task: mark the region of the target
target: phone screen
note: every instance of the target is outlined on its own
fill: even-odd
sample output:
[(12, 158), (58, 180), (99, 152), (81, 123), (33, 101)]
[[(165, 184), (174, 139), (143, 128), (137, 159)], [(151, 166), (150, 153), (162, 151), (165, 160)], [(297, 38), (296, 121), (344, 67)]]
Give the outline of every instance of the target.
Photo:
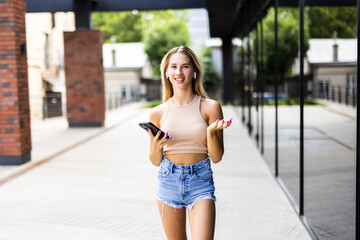
[[(160, 139), (161, 138), (166, 134), (152, 123), (150, 122), (142, 122), (138, 124), (140, 125), (139, 126), (143, 128), (144, 130), (148, 131), (149, 127), (151, 129), (152, 133), (154, 136), (160, 131), (161, 131), (160, 135)], [(168, 138), (169, 138), (169, 136), (165, 137)]]

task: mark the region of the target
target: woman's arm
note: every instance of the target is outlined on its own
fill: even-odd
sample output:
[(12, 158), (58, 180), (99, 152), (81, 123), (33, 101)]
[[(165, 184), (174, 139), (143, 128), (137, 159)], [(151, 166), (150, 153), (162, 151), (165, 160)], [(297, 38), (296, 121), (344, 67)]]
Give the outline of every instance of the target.
[(208, 152), (213, 162), (217, 163), (221, 161), (224, 152), (223, 137), (223, 130), (231, 125), (232, 120), (231, 118), (226, 120), (223, 119), (223, 115), (221, 105), (217, 102), (211, 99), (208, 104), (207, 110), (208, 120), (209, 125), (207, 129), (207, 140)]
[[(166, 138), (167, 134), (167, 133), (162, 137), (164, 138), (159, 138), (160, 136), (160, 132), (159, 132), (154, 136), (151, 131), (149, 128), (148, 133), (150, 137), (150, 149), (149, 158), (153, 165), (158, 166), (159, 166), (162, 160), (163, 154), (163, 148), (165, 144), (167, 144), (171, 139), (171, 135), (168, 139)], [(161, 110), (159, 107), (155, 107), (150, 113), (149, 120), (151, 122), (159, 128), (160, 128)]]

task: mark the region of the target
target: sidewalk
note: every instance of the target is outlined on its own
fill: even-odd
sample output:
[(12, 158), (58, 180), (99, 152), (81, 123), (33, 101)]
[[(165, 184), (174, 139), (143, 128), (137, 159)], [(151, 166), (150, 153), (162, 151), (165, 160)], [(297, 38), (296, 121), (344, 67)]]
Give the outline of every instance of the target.
[(32, 168), (42, 164), (59, 155), (97, 136), (102, 133), (111, 129), (123, 121), (129, 119), (140, 112), (140, 106), (144, 105), (140, 103), (133, 103), (123, 106), (120, 110), (108, 112), (106, 114), (105, 126), (101, 128), (68, 128), (68, 123), (65, 117), (54, 118), (45, 120), (39, 119), (31, 119), (32, 150), (31, 155), (31, 161), (20, 166), (0, 166), (0, 185), (16, 176), (25, 172)]
[[(0, 166), (0, 234), (0, 240), (38, 240), (47, 239), (86, 240), (97, 239), (153, 240), (165, 239), (156, 205), (155, 194), (155, 186), (157, 170), (148, 159), (148, 150), (149, 146), (147, 134), (138, 126), (138, 122), (148, 120), (149, 109), (140, 109), (137, 103), (119, 109), (107, 115), (105, 127), (96, 129), (68, 129), (65, 119), (55, 119), (32, 123), (33, 144), (32, 161), (21, 166), (13, 167)], [(234, 116), (233, 126), (225, 132), (225, 154), (221, 163), (213, 165), (217, 200), (217, 219), (215, 239), (238, 239), (273, 240), (310, 239), (306, 231), (292, 207), (270, 172), (268, 168), (232, 107), (224, 107), (224, 116)]]
[[(304, 210), (306, 219), (319, 238), (330, 240), (349, 239), (355, 239), (355, 217), (356, 175), (356, 108), (327, 101), (325, 106), (304, 105)], [(300, 106), (279, 106), (278, 111), (278, 161), (279, 177), (291, 194), (295, 202), (299, 205), (300, 151)], [(270, 169), (275, 170), (275, 106), (265, 106), (263, 111), (264, 115), (264, 158)], [(253, 140), (256, 145), (254, 137), (257, 131), (257, 113), (254, 106), (252, 112)], [(248, 108), (244, 110), (247, 120)], [(241, 110), (238, 108), (239, 116), (243, 116)]]
[(356, 120), (356, 107), (351, 106), (347, 106), (343, 104), (338, 103), (326, 100), (316, 100), (320, 103), (325, 104), (328, 111), (333, 111), (331, 112), (337, 113), (344, 116), (354, 120)]

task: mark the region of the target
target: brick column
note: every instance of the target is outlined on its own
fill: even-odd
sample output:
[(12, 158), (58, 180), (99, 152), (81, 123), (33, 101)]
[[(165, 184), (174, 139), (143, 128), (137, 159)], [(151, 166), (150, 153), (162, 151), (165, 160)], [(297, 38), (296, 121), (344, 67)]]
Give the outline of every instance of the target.
[(74, 32), (64, 32), (65, 58), (65, 70), (66, 84), (67, 106), (67, 118), (69, 123), (69, 127), (96, 127), (103, 126), (105, 118), (104, 74), (102, 59), (103, 33), (101, 31), (87, 30), (79, 30)]
[(16, 165), (21, 164), (30, 160), (31, 146), (31, 138), (28, 88), (27, 67), (25, 24), (25, 19), (26, 5), (25, 0), (1, 0), (0, 3), (0, 165)]

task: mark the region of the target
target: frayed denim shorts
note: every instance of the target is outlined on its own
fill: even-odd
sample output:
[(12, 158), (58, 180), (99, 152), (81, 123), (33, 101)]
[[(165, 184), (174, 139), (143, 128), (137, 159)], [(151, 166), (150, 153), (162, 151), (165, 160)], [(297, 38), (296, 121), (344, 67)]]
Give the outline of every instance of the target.
[(213, 174), (209, 157), (202, 161), (193, 165), (184, 166), (175, 164), (171, 162), (164, 156), (160, 165), (159, 169), (156, 189), (157, 199), (171, 207), (176, 208), (180, 208), (185, 207), (191, 210), (196, 202), (203, 199), (211, 199), (216, 201), (216, 198), (214, 194), (215, 190), (213, 179)]

